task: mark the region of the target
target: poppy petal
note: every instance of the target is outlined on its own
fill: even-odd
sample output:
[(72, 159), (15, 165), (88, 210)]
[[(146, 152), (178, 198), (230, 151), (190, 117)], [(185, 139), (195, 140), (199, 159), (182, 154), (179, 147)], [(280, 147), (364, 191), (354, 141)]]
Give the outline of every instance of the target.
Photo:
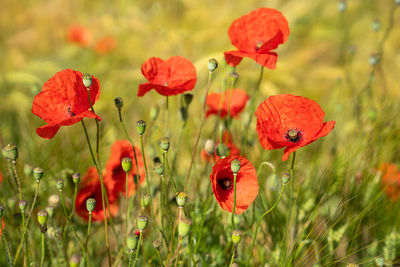
[(48, 124), (46, 125), (45, 125), (36, 129), (36, 132), (39, 136), (43, 138), (50, 139), (54, 137), (54, 136), (58, 131), (60, 127), (61, 126), (56, 125)]

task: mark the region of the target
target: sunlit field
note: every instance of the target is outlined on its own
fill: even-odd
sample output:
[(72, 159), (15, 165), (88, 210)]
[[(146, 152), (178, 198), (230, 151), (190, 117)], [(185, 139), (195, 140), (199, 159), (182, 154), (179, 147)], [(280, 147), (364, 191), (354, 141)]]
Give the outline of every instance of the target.
[(233, 266), (400, 266), (400, 99), (399, 95), (400, 75), (400, 0), (338, 0), (214, 1), (207, 0), (137, 1), (19, 1), (3, 0), (0, 10), (0, 144), (2, 148), (0, 163), (0, 266)]

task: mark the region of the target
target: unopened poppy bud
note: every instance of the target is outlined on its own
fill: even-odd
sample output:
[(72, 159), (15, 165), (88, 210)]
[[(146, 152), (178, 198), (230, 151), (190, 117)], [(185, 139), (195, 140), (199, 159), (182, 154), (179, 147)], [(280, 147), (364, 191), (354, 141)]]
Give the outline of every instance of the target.
[(124, 157), (123, 159), (122, 157), (121, 164), (122, 168), (124, 171), (125, 172), (129, 172), (131, 170), (132, 164), (132, 159), (128, 157)]
[(35, 179), (36, 179), (37, 182), (39, 182), (43, 176), (43, 169), (40, 167), (35, 167), (33, 170), (33, 174)]
[(153, 170), (154, 170), (155, 173), (159, 175), (163, 175), (164, 173), (164, 168), (162, 164), (163, 163), (157, 162), (154, 166)]
[(73, 254), (70, 259), (69, 262), (70, 267), (78, 267), (81, 259), (78, 255), (74, 254)]
[(96, 204), (96, 200), (94, 198), (90, 198), (86, 200), (86, 207), (89, 213), (91, 213), (95, 208)]
[(150, 201), (150, 196), (146, 194), (142, 196), (141, 199), (141, 203), (143, 207), (147, 207), (149, 205)]
[(232, 233), (232, 240), (233, 244), (235, 244), (236, 245), (240, 243), (242, 236), (242, 231), (238, 230), (233, 230)]
[(235, 84), (239, 77), (239, 76), (236, 72), (232, 72), (228, 75), (230, 76), (231, 84)]
[(381, 23), (380, 25), (380, 20), (378, 19), (374, 19), (373, 23), (372, 24), (372, 29), (375, 31), (379, 31), (380, 29)]
[(4, 211), (4, 206), (0, 205), (0, 220), (2, 218)]
[(284, 173), (282, 176), (282, 182), (284, 185), (288, 183), (290, 179), (290, 174), (288, 173)]
[(33, 169), (32, 165), (28, 164), (24, 164), (23, 171), (26, 176), (31, 176), (33, 173)]
[(187, 198), (187, 194), (183, 192), (180, 192), (176, 193), (176, 200), (177, 204), (179, 207), (183, 207), (186, 203)]
[(60, 201), (60, 197), (59, 194), (53, 194), (51, 195), (50, 196), (48, 200), (49, 204), (50, 205), (54, 207), (57, 207)]
[(85, 87), (88, 88), (92, 85), (92, 75), (91, 75), (87, 73), (86, 73), (82, 76), (82, 80)]
[(157, 106), (153, 107), (150, 110), (150, 119), (154, 121), (155, 120), (157, 119), (159, 112), (159, 107)]
[(148, 224), (148, 218), (145, 216), (138, 216), (138, 220), (137, 224), (140, 231), (142, 231), (146, 229)]
[(191, 103), (193, 99), (193, 94), (187, 93), (183, 95), (182, 98), (184, 106), (189, 106)]
[(48, 206), (47, 205), (46, 210), (50, 218), (52, 218), (54, 214), (54, 207), (52, 206)]
[(180, 107), (179, 110), (180, 119), (183, 121), (187, 121), (189, 115), (188, 113), (188, 109), (184, 107)]
[(238, 173), (240, 169), (241, 165), (240, 161), (237, 159), (235, 159), (231, 161), (231, 171), (234, 173)]
[(162, 245), (160, 241), (156, 240), (153, 242), (153, 247), (158, 250), (160, 250)]
[(212, 155), (215, 153), (215, 142), (213, 140), (209, 139), (207, 139), (205, 143), (205, 144), (204, 148), (207, 153), (207, 154)]
[(73, 173), (72, 175), (72, 179), (74, 184), (78, 184), (80, 181), (80, 177), (81, 179), (80, 174), (81, 173)]
[(20, 209), (22, 213), (24, 213), (27, 205), (27, 201), (25, 200), (20, 200), (18, 203), (19, 209)]
[(209, 60), (208, 63), (208, 69), (210, 72), (214, 72), (218, 67), (218, 61), (214, 58), (213, 58)]
[(145, 133), (146, 127), (146, 122), (144, 120), (141, 120), (137, 121), (136, 125), (137, 131), (139, 135), (143, 135)]
[(164, 137), (160, 139), (160, 146), (163, 151), (166, 152), (169, 150), (170, 144), (170, 139), (168, 137)]
[(338, 5), (338, 11), (342, 13), (346, 11), (347, 8), (347, 4), (345, 0), (343, 0), (339, 2)]
[(39, 224), (43, 227), (46, 223), (48, 218), (48, 214), (46, 210), (40, 210), (37, 215), (37, 217)]
[(135, 250), (137, 246), (138, 242), (139, 236), (137, 233), (133, 232), (128, 235), (127, 242), (127, 246), (129, 250)]
[(227, 149), (227, 147), (223, 144), (218, 144), (217, 147), (216, 152), (217, 156), (222, 157), (220, 158), (226, 157)]
[(120, 97), (118, 97), (114, 99), (114, 103), (117, 108), (120, 109), (123, 107), (123, 99)]
[(370, 65), (374, 66), (378, 64), (379, 63), (381, 58), (379, 53), (374, 53), (370, 55), (369, 60)]
[(3, 156), (10, 160), (16, 160), (18, 157), (18, 149), (16, 145), (14, 144), (8, 144), (3, 150)]
[(64, 185), (64, 180), (60, 178), (61, 179), (57, 179), (56, 184), (57, 189), (61, 191), (63, 189)]
[(192, 219), (191, 221), (189, 218), (184, 218), (179, 221), (178, 230), (178, 232), (179, 236), (183, 238), (184, 237), (189, 233), (192, 223)]

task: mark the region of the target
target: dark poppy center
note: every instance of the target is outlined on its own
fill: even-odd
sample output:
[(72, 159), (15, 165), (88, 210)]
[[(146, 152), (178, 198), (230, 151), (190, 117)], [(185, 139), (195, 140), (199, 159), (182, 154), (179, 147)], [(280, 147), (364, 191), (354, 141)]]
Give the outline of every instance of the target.
[(256, 51), (260, 49), (263, 44), (263, 42), (259, 41), (261, 42), (257, 42), (256, 46), (255, 50), (256, 48)]
[(71, 111), (71, 106), (70, 108), (69, 106), (67, 111), (70, 117), (74, 117), (76, 114), (75, 113)]
[(303, 137), (303, 133), (300, 131), (296, 129), (290, 129), (286, 132), (285, 137), (289, 142), (295, 143), (299, 143), (302, 139)]
[(221, 188), (225, 190), (228, 190), (232, 189), (233, 185), (232, 180), (229, 178), (223, 178), (218, 180), (218, 183)]

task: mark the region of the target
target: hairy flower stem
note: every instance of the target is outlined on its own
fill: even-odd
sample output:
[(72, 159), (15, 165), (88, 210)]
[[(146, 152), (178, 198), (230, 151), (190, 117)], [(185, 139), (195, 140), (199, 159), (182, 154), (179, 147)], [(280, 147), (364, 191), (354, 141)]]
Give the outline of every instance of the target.
[(129, 262), (128, 267), (131, 267), (133, 263), (134, 253), (134, 252), (132, 249), (129, 254)]
[(208, 80), (207, 85), (205, 96), (203, 104), (203, 109), (202, 116), (201, 120), (198, 134), (196, 138), (195, 145), (193, 149), (192, 155), (188, 171), (188, 173), (186, 177), (186, 181), (183, 192), (184, 191), (186, 191), (187, 186), (189, 183), (190, 178), (191, 174), (191, 170), (194, 162), (194, 159), (197, 153), (197, 149), (198, 145), (201, 135), (204, 123), (206, 111), (206, 101), (208, 94), (208, 93), (210, 86), (212, 75), (213, 72), (210, 71), (208, 76)]
[(0, 223), (1, 235), (2, 240), (3, 238), (4, 245), (6, 249), (8, 259), (9, 263), (11, 266), (15, 266), (15, 259), (13, 262), (13, 260), (10, 249), (9, 245), (7, 241), (3, 226), (1, 221), (0, 219)]
[(16, 166), (16, 162), (17, 161), (8, 159), (9, 167), (10, 165), (11, 172), (15, 181), (16, 181), (17, 188), (19, 195), (19, 199), (21, 202), (22, 198), (22, 191), (19, 176)]
[(75, 183), (74, 188), (73, 204), (73, 206), (69, 216), (69, 220), (71, 220), (73, 216), (75, 209), (76, 204), (76, 200), (78, 189), (78, 185), (76, 184)]
[(87, 248), (88, 243), (89, 241), (91, 225), (92, 216), (92, 212), (89, 212), (88, 226), (86, 238), (85, 237), (85, 242), (83, 247), (83, 251), (82, 251), (85, 258), (85, 262), (88, 263)]
[(142, 238), (142, 231), (140, 231), (139, 239), (136, 250), (134, 264), (133, 266), (136, 266), (137, 259), (139, 252), (139, 250)]
[(13, 264), (15, 265), (16, 263), (22, 247), (29, 224), (30, 219), (34, 208), (35, 206), (39, 190), (40, 182), (40, 180), (37, 180), (37, 184), (35, 193), (31, 208), (27, 217), (25, 225), (23, 226), (23, 230), (21, 239), (16, 252)]
[(229, 265), (229, 267), (233, 264), (234, 259), (235, 255), (235, 251), (237, 248), (237, 246), (235, 245), (232, 246), (231, 259)]
[(250, 250), (248, 257), (247, 264), (246, 262), (246, 267), (249, 266), (250, 261), (256, 238), (258, 230), (262, 221), (263, 217), (264, 217), (269, 213), (277, 206), (281, 199), (285, 188), (285, 184), (283, 184), (282, 187), (280, 194), (277, 201), (275, 203), (271, 208), (264, 212), (262, 216), (259, 218), (254, 234)]
[(45, 233), (42, 232), (41, 235), (41, 254), (40, 267), (43, 267), (45, 254)]
[(236, 185), (237, 173), (234, 173), (234, 205), (232, 211), (231, 217), (231, 221), (232, 231), (235, 227), (234, 224), (234, 220), (236, 205), (236, 200), (237, 202), (236, 195)]
[[(129, 206), (128, 189), (129, 172), (125, 172), (126, 174), (126, 179), (125, 183), (126, 187), (125, 194), (126, 192), (125, 199), (125, 206), (126, 204), (125, 211), (125, 224), (124, 233), (124, 237), (127, 236), (127, 232), (129, 217), (130, 212), (128, 206)], [(140, 203), (140, 200), (139, 201)]]

